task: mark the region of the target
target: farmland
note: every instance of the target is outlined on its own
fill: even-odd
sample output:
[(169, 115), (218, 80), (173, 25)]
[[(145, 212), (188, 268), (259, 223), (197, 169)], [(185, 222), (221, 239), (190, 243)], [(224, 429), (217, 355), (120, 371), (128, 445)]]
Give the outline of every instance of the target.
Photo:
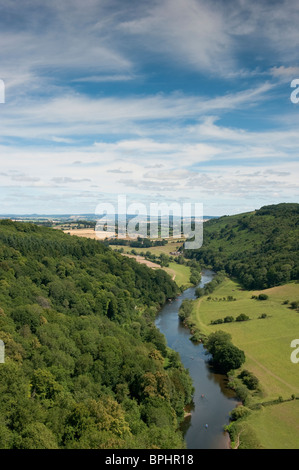
[[(223, 330), (231, 335), (233, 344), (245, 352), (246, 361), (243, 367), (251, 372), (258, 378), (261, 391), (251, 399), (251, 404), (268, 402), (272, 400), (289, 400), (291, 396), (299, 397), (299, 365), (292, 362), (290, 356), (292, 351), (290, 347), (291, 341), (299, 336), (299, 314), (297, 310), (291, 308), (290, 302), (299, 299), (299, 283), (290, 283), (259, 291), (248, 291), (243, 289), (237, 281), (226, 278), (222, 284), (211, 294), (198, 299), (195, 303), (193, 310), (192, 319), (202, 333), (209, 335), (212, 331)], [(286, 441), (284, 445), (292, 447), (299, 435), (298, 425), (299, 417), (299, 401), (295, 400), (281, 403), (253, 412), (242, 424), (244, 430), (251, 428), (265, 448), (276, 448), (282, 446), (282, 438)], [(234, 321), (226, 323), (216, 324), (210, 323), (230, 316), (235, 319), (242, 313), (249, 317), (249, 321)], [(271, 431), (275, 429), (282, 431), (280, 437), (275, 437)], [(257, 300), (260, 293), (269, 297), (265, 300)], [(243, 440), (247, 434), (243, 431)], [(293, 419), (286, 419), (289, 414)], [(288, 440), (289, 435), (294, 436)]]
[[(121, 249), (122, 254), (134, 258), (138, 263), (144, 264), (153, 269), (164, 269), (171, 277), (176, 282), (179, 287), (187, 287), (191, 286), (190, 277), (191, 272), (189, 267), (185, 265), (181, 265), (173, 261), (171, 261), (167, 267), (162, 267), (158, 264), (152, 261), (146, 259), (143, 255), (148, 252), (157, 257), (161, 255), (171, 256), (171, 253), (176, 252), (183, 244), (183, 240), (170, 239), (167, 244), (159, 246), (155, 246), (148, 248), (134, 248), (132, 253), (132, 247), (126, 246), (110, 245), (110, 248), (115, 251), (119, 251)], [(100, 239), (97, 235), (94, 229), (89, 229), (81, 228), (79, 229), (73, 229), (63, 230), (66, 234), (93, 239)], [(111, 236), (115, 232), (102, 232), (105, 238)]]

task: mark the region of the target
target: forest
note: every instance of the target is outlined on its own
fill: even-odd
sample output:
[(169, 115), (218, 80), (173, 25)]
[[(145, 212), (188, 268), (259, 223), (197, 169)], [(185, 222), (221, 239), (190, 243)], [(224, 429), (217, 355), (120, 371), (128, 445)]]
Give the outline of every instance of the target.
[(198, 250), (185, 250), (184, 255), (189, 258), (198, 260), (201, 264), (214, 269), (218, 272), (222, 271), (229, 275), (238, 279), (246, 289), (264, 289), (286, 283), (290, 281), (299, 279), (299, 252), (298, 248), (299, 230), (299, 204), (291, 203), (283, 203), (276, 205), (265, 206), (256, 211), (232, 216), (223, 216), (217, 219), (212, 219), (204, 223), (203, 246)]
[(155, 316), (165, 301), (176, 297), (179, 289), (164, 270), (153, 270), (113, 251), (99, 241), (70, 236), (60, 231), (32, 224), (2, 220), (0, 224), (0, 338), (5, 344), (5, 363), (0, 364), (0, 449), (154, 449), (185, 448), (179, 425), (184, 416), (184, 408), (192, 399), (193, 387), (188, 371), (183, 367), (178, 354), (168, 348), (164, 337), (154, 325)]

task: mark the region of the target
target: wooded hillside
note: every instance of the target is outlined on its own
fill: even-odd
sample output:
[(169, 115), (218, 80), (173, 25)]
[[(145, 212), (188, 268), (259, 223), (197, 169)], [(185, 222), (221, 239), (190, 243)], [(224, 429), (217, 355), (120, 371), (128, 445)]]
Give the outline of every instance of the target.
[(184, 252), (187, 257), (196, 259), (205, 265), (213, 267), (217, 271), (223, 270), (228, 274), (238, 278), (246, 289), (262, 289), (267, 288), (299, 279), (299, 253), (298, 249), (299, 229), (299, 204), (282, 204), (267, 206), (253, 212), (230, 216), (224, 216), (217, 219), (212, 219), (204, 223), (204, 229), (203, 246), (198, 250), (191, 250)]
[(177, 354), (168, 350), (164, 338), (152, 323), (160, 305), (177, 294), (177, 286), (163, 270), (154, 271), (114, 252), (97, 241), (68, 236), (58, 231), (25, 223), (16, 223), (5, 220), (0, 222), (0, 339), (5, 343), (5, 363), (0, 365), (0, 448), (34, 449), (43, 448), (183, 448), (182, 434), (177, 430), (184, 413), (184, 406), (191, 401), (192, 387), (190, 377), (183, 367)]

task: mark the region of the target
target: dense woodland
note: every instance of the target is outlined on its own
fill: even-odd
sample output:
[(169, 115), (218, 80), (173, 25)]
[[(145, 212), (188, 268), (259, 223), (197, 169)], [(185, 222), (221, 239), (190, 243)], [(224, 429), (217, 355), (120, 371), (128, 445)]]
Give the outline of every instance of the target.
[(58, 231), (35, 225), (4, 220), (0, 222), (0, 339), (5, 343), (5, 363), (0, 365), (0, 448), (30, 449), (45, 448), (184, 448), (182, 436), (178, 428), (184, 414), (184, 406), (191, 401), (193, 388), (188, 372), (183, 368), (178, 354), (168, 349), (164, 337), (154, 325), (155, 315), (166, 299), (176, 297), (178, 287), (163, 270), (152, 270), (111, 250), (98, 241), (69, 236)]
[(217, 271), (225, 271), (228, 275), (238, 278), (246, 289), (262, 289), (267, 288), (299, 279), (299, 204), (291, 203), (283, 203), (276, 205), (266, 206), (254, 212), (231, 216), (224, 216), (217, 219), (212, 219), (204, 223), (204, 229), (203, 246), (198, 250), (190, 250), (185, 252), (185, 256), (197, 260), (205, 266), (209, 266)]

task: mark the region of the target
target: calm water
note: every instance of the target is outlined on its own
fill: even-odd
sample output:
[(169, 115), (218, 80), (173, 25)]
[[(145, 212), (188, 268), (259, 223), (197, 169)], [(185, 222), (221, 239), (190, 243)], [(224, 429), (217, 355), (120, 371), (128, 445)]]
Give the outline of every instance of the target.
[[(229, 423), (229, 413), (238, 403), (232, 391), (226, 388), (226, 376), (215, 374), (208, 365), (208, 357), (201, 343), (197, 345), (190, 341), (190, 331), (181, 324), (178, 317), (179, 307), (184, 299), (195, 299), (195, 288), (190, 288), (184, 292), (175, 300), (166, 304), (156, 319), (156, 325), (165, 336), (169, 347), (178, 352), (185, 367), (189, 369), (195, 389), (191, 415), (186, 418), (183, 424), (184, 434), (188, 449), (224, 449), (229, 447), (229, 439), (227, 433), (223, 433), (223, 426)], [(213, 278), (213, 272), (207, 270), (202, 273), (201, 287)]]

